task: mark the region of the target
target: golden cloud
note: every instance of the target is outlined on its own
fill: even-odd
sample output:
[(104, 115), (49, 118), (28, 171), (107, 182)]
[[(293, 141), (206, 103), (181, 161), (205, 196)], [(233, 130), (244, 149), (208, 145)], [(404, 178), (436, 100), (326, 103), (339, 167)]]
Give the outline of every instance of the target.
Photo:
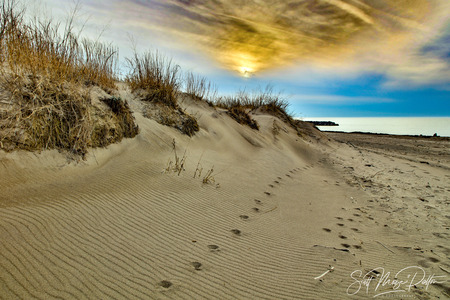
[(111, 26), (118, 30), (132, 33), (139, 41), (159, 48), (164, 47), (187, 53), (195, 51), (207, 55), (220, 66), (242, 76), (250, 76), (256, 73), (276, 75), (290, 66), (292, 71), (303, 64), (306, 70), (311, 67), (315, 70), (327, 72), (332, 68), (333, 74), (355, 74), (365, 70), (385, 74), (392, 86), (415, 84), (432, 84), (449, 82), (450, 64), (447, 57), (422, 52), (422, 48), (439, 40), (439, 36), (450, 34), (444, 30), (445, 24), (449, 22), (450, 4), (448, 0), (232, 0), (132, 0), (124, 1), (114, 0), (108, 2), (92, 1), (91, 10), (112, 20)]
[(442, 5), (440, 0), (313, 0), (291, 1), (261, 0), (181, 0), (161, 1), (153, 0), (151, 5), (156, 6), (164, 14), (157, 20), (157, 24), (172, 28), (172, 32), (177, 33), (192, 41), (226, 68), (240, 73), (245, 76), (253, 73), (281, 68), (300, 62), (319, 62), (328, 64), (339, 63), (346, 59), (362, 56), (368, 53), (391, 53), (397, 54), (420, 38), (430, 33), (434, 25), (430, 21)]

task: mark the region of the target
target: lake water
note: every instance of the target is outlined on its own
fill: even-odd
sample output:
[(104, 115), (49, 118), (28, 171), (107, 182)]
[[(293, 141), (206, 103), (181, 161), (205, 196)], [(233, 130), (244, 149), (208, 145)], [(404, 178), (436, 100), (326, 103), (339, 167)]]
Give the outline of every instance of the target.
[(319, 129), (323, 131), (334, 131), (353, 132), (358, 131), (363, 132), (392, 134), (403, 135), (433, 135), (436, 133), (440, 136), (450, 137), (450, 117), (376, 117), (369, 117), (360, 118), (356, 117), (342, 118), (325, 117), (323, 118), (302, 118), (302, 120), (309, 121), (331, 121), (340, 125), (338, 126), (318, 126)]

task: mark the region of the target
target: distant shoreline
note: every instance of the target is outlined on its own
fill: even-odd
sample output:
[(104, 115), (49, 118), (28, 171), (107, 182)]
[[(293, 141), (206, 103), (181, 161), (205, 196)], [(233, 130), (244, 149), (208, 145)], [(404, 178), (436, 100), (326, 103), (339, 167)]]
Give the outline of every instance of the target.
[(436, 134), (443, 137), (450, 137), (450, 117), (406, 117), (402, 118), (390, 117), (367, 118), (363, 117), (343, 118), (329, 118), (308, 118), (308, 121), (323, 121), (325, 120), (339, 124), (339, 127), (335, 128), (317, 126), (322, 131), (358, 132), (367, 133), (379, 133), (406, 136), (432, 136)]
[(329, 133), (347, 134), (351, 135), (362, 134), (366, 135), (379, 136), (397, 138), (421, 139), (425, 139), (442, 140), (450, 141), (450, 137), (443, 136), (421, 135), (404, 135), (398, 134), (378, 133), (367, 132), (357, 131), (350, 132), (338, 131), (324, 131), (322, 130), (320, 131), (326, 134)]
[(315, 126), (338, 126), (340, 125), (336, 123), (331, 121), (310, 121), (306, 120), (308, 121), (304, 121), (312, 124)]

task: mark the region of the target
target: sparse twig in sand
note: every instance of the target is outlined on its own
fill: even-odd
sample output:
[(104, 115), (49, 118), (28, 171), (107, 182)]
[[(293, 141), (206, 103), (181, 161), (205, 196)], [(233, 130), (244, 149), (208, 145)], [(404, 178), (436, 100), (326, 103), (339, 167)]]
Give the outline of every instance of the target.
[(213, 168), (215, 167), (213, 166), (212, 165), (211, 169), (208, 170), (202, 181), (203, 181), (204, 184), (213, 183), (215, 183), (215, 179), (213, 175), (212, 175), (214, 171)]
[(385, 169), (381, 170), (370, 176), (367, 178), (373, 178), (379, 174), (385, 171)]
[(439, 266), (440, 269), (450, 274), (450, 271), (441, 266)]
[(203, 156), (204, 152), (203, 152), (199, 159), (193, 178), (198, 178), (196, 177), (200, 178), (203, 170), (203, 168), (201, 164), (202, 163), (200, 163)]
[(325, 276), (327, 274), (331, 272), (333, 272), (334, 268), (333, 266), (329, 266), (328, 270), (326, 271), (322, 274), (321, 275), (314, 278), (316, 280), (318, 280)]
[(267, 213), (271, 212), (277, 209), (279, 207), (277, 206), (276, 206), (271, 209), (265, 212), (264, 213), (264, 214)]
[(394, 253), (396, 252), (394, 252), (386, 246), (380, 242), (379, 241), (375, 241), (378, 243), (386, 249), (392, 253), (396, 254)]
[(167, 167), (163, 170), (163, 174), (171, 171), (176, 172), (178, 176), (182, 173), (181, 172), (185, 170), (184, 165), (185, 167), (186, 158), (186, 154), (187, 148), (186, 148), (182, 157), (178, 157), (176, 150), (176, 141), (177, 140), (173, 139), (172, 144), (174, 154), (175, 158), (174, 156), (175, 161), (174, 162), (170, 159), (168, 160)]

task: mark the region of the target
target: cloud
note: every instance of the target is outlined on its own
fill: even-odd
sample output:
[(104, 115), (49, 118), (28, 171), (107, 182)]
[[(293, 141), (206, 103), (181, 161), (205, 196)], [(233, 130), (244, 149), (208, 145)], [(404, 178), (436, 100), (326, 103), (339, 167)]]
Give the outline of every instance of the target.
[[(131, 32), (138, 42), (152, 43), (159, 48), (173, 49), (204, 55), (209, 66), (213, 60), (217, 66), (242, 76), (271, 74), (278, 71), (307, 65), (325, 72), (357, 74), (363, 72), (372, 72), (384, 74), (388, 80), (384, 86), (394, 88), (400, 86), (439, 85), (444, 86), (450, 83), (450, 64), (447, 57), (441, 55), (446, 40), (439, 39), (445, 30), (445, 24), (449, 22), (450, 4), (448, 0), (275, 0), (123, 0), (85, 0), (84, 7), (93, 14), (91, 21), (101, 24), (108, 21), (112, 32)], [(431, 46), (424, 52), (425, 46)]]
[(206, 1), (202, 0), (160, 0), (140, 1), (136, 0), (131, 2), (134, 8), (147, 15), (146, 20), (135, 20), (135, 22), (150, 22), (183, 40), (183, 43), (190, 43), (208, 54), (226, 69), (245, 75), (278, 69), (304, 63), (313, 63), (321, 67), (333, 69), (338, 68), (385, 72), (393, 85), (409, 83), (421, 85), (439, 82), (441, 78), (447, 75), (448, 63), (445, 59), (420, 53), (420, 48), (431, 39), (435, 37), (447, 18), (449, 11), (448, 0), (305, 0), (301, 1), (227, 0)]
[(316, 104), (339, 105), (345, 104), (349, 105), (351, 104), (353, 105), (371, 103), (391, 103), (396, 101), (395, 99), (379, 97), (367, 97), (355, 96), (357, 97), (334, 95), (300, 95), (298, 94), (290, 97), (290, 101), (294, 103), (305, 103), (303, 104), (309, 103)]

